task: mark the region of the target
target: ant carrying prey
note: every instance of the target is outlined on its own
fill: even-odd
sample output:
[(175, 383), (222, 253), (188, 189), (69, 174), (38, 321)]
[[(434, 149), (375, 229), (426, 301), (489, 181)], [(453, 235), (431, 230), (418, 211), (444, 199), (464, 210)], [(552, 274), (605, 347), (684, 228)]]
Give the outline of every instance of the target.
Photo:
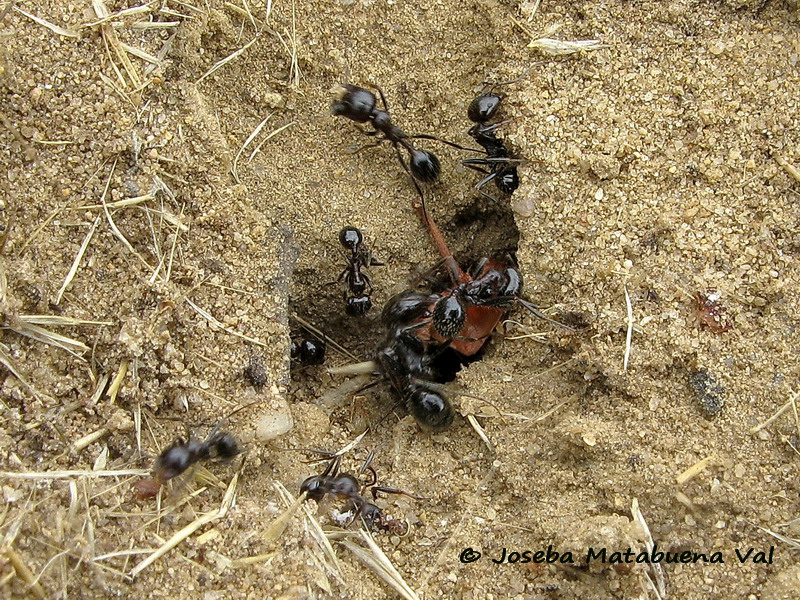
[(344, 289), (345, 310), (348, 315), (359, 317), (365, 315), (370, 309), (372, 305), (370, 295), (372, 291), (371, 279), (366, 270), (369, 266), (378, 266), (382, 264), (373, 259), (369, 250), (365, 244), (363, 236), (359, 229), (348, 225), (340, 231), (339, 240), (346, 253), (347, 265), (340, 275), (337, 281), (344, 281), (345, 291)]
[(366, 490), (370, 489), (373, 501), (377, 499), (379, 493), (402, 494), (418, 500), (426, 499), (395, 488), (377, 486), (377, 473), (371, 465), (375, 452), (371, 452), (359, 472), (359, 477), (369, 470), (373, 480), (362, 485), (357, 477), (348, 473), (339, 474), (342, 456), (336, 456), (331, 460), (323, 473), (309, 477), (301, 484), (300, 493), (306, 493), (307, 498), (320, 502), (328, 494), (346, 501), (343, 515), (347, 515), (347, 520), (343, 522), (343, 526), (348, 527), (360, 516), (367, 529), (376, 529), (402, 536), (408, 532), (408, 524), (403, 521), (387, 518), (376, 504), (365, 497)]
[(179, 439), (163, 451), (156, 459), (152, 473), (152, 477), (138, 482), (134, 485), (139, 499), (146, 499), (155, 496), (163, 484), (184, 472), (199, 461), (208, 459), (214, 456), (224, 459), (231, 459), (240, 453), (240, 448), (238, 442), (231, 434), (219, 431), (218, 424), (204, 441), (186, 440)]

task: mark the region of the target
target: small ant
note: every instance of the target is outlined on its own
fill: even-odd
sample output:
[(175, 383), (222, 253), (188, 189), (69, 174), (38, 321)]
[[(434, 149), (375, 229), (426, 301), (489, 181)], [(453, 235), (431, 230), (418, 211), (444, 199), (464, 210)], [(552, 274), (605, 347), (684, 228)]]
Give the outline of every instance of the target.
[(370, 309), (372, 305), (370, 295), (373, 289), (371, 280), (365, 269), (372, 265), (378, 266), (382, 264), (373, 259), (369, 250), (364, 243), (364, 238), (359, 229), (348, 225), (340, 231), (339, 238), (340, 243), (350, 255), (346, 255), (347, 265), (340, 275), (337, 281), (344, 280), (345, 288), (344, 292), (345, 310), (348, 315), (358, 317), (365, 315)]
[[(380, 133), (384, 136), (368, 147), (376, 146), (386, 141), (391, 142), (396, 152), (397, 157), (403, 168), (411, 177), (417, 191), (422, 197), (422, 191), (417, 181), (432, 183), (439, 178), (441, 167), (438, 158), (432, 153), (416, 149), (409, 140), (415, 138), (438, 139), (431, 136), (410, 136), (392, 123), (385, 97), (381, 89), (377, 87), (384, 109), (376, 108), (377, 99), (370, 90), (350, 84), (342, 84), (335, 87), (336, 99), (331, 108), (333, 115), (345, 117), (357, 123), (370, 123), (376, 131), (365, 131), (366, 135), (374, 136)], [(400, 151), (401, 147), (409, 154), (408, 164)]]
[(506, 96), (490, 91), (481, 94), (474, 99), (468, 108), (467, 115), (474, 124), (467, 133), (486, 151), (486, 157), (463, 160), (462, 165), (486, 175), (474, 187), (483, 196), (492, 200), (496, 200), (481, 189), (486, 184), (493, 180), (498, 189), (505, 194), (512, 194), (518, 187), (520, 182), (517, 167), (522, 161), (511, 157), (508, 149), (503, 140), (497, 137), (495, 131), (507, 121), (489, 124), (489, 122), (499, 110), (501, 102)]
[(290, 353), (291, 359), (297, 363), (306, 366), (320, 365), (324, 362), (326, 349), (326, 344), (323, 340), (319, 340), (303, 338), (298, 340), (291, 340)]
[(374, 501), (380, 493), (402, 494), (418, 500), (426, 499), (395, 488), (377, 486), (377, 473), (371, 465), (375, 452), (371, 452), (359, 472), (359, 476), (369, 470), (372, 475), (372, 481), (362, 486), (357, 477), (348, 473), (338, 474), (342, 456), (336, 456), (331, 460), (323, 473), (309, 477), (301, 484), (300, 493), (306, 493), (307, 498), (320, 503), (327, 493), (338, 499), (346, 499), (345, 513), (352, 512), (353, 516), (345, 526), (349, 526), (360, 516), (365, 524), (370, 529), (376, 528), (383, 531), (403, 535), (408, 532), (407, 522), (387, 518), (378, 506), (363, 496), (369, 488)]
[(138, 498), (143, 500), (155, 496), (165, 482), (181, 474), (194, 464), (214, 456), (225, 459), (230, 459), (240, 453), (240, 448), (236, 439), (230, 434), (219, 431), (219, 424), (204, 441), (186, 440), (179, 439), (163, 451), (156, 459), (152, 473), (152, 477), (138, 482), (134, 485)]

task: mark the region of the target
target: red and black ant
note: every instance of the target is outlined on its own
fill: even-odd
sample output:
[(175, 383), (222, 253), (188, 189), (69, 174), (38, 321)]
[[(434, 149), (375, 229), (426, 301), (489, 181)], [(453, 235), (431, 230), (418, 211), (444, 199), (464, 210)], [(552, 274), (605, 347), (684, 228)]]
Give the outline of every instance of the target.
[(163, 484), (186, 471), (190, 467), (199, 461), (208, 459), (213, 456), (228, 460), (239, 454), (241, 450), (237, 441), (231, 434), (219, 431), (219, 424), (204, 441), (186, 440), (179, 439), (163, 451), (156, 459), (152, 473), (152, 477), (138, 482), (134, 485), (139, 499), (146, 499), (155, 496)]
[(360, 517), (368, 529), (375, 529), (400, 535), (407, 533), (408, 525), (403, 521), (387, 518), (379, 507), (363, 495), (370, 489), (373, 501), (377, 499), (379, 493), (402, 494), (418, 500), (426, 499), (395, 488), (377, 486), (377, 473), (371, 465), (375, 452), (371, 452), (359, 472), (359, 476), (370, 470), (373, 480), (362, 485), (357, 477), (348, 473), (339, 474), (342, 456), (336, 456), (331, 460), (323, 473), (309, 477), (301, 484), (300, 493), (306, 493), (307, 498), (320, 502), (328, 494), (347, 501), (344, 506), (345, 514), (352, 513), (352, 517), (344, 525), (349, 526)]
[(481, 94), (474, 99), (468, 108), (468, 117), (474, 124), (469, 131), (469, 135), (486, 151), (486, 157), (463, 160), (462, 165), (486, 175), (474, 187), (483, 196), (492, 200), (496, 200), (481, 189), (486, 184), (493, 180), (498, 189), (505, 194), (511, 194), (518, 188), (520, 183), (517, 167), (523, 160), (512, 158), (503, 140), (497, 137), (495, 131), (507, 121), (490, 124), (489, 121), (496, 115), (505, 96), (494, 92), (490, 90)]
[(344, 249), (350, 253), (346, 255), (347, 264), (337, 281), (344, 281), (345, 288), (344, 292), (345, 310), (348, 315), (359, 317), (364, 315), (370, 310), (372, 303), (370, 296), (372, 289), (371, 279), (366, 270), (369, 266), (378, 266), (382, 264), (373, 259), (369, 250), (365, 244), (363, 236), (359, 229), (348, 225), (340, 231), (339, 240)]

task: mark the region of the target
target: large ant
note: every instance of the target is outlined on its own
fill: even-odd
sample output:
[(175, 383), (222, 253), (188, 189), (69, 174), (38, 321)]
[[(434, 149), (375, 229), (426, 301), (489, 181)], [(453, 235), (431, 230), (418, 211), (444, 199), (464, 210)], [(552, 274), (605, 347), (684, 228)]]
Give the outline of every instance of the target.
[(240, 453), (240, 448), (236, 439), (230, 434), (220, 431), (217, 425), (204, 441), (186, 440), (179, 439), (163, 451), (156, 459), (152, 473), (152, 477), (138, 482), (134, 485), (139, 499), (146, 499), (155, 496), (163, 484), (186, 471), (189, 467), (198, 462), (214, 456), (225, 459), (230, 459)]
[(369, 470), (372, 475), (372, 481), (362, 485), (356, 476), (348, 473), (338, 474), (341, 462), (341, 456), (336, 456), (331, 460), (323, 473), (309, 477), (301, 484), (300, 493), (306, 493), (306, 498), (321, 502), (327, 493), (339, 499), (347, 499), (343, 512), (353, 514), (346, 526), (351, 524), (360, 516), (369, 530), (374, 528), (399, 535), (405, 535), (408, 529), (407, 522), (386, 518), (381, 509), (364, 496), (367, 489), (371, 489), (372, 499), (376, 500), (379, 493), (403, 494), (418, 500), (426, 499), (395, 488), (377, 486), (377, 473), (371, 465), (375, 452), (371, 452), (359, 472), (359, 476)]
[[(379, 133), (384, 136), (369, 147), (376, 146), (385, 141), (391, 142), (403, 168), (411, 177), (417, 191), (422, 197), (422, 191), (417, 181), (432, 183), (438, 179), (441, 169), (439, 159), (432, 153), (416, 149), (409, 140), (415, 138), (437, 139), (432, 136), (408, 135), (392, 123), (388, 110), (388, 105), (381, 89), (377, 87), (384, 109), (377, 108), (377, 99), (370, 90), (350, 84), (342, 84), (333, 89), (337, 92), (336, 100), (332, 106), (332, 113), (336, 116), (343, 116), (358, 123), (369, 122), (376, 130), (363, 133), (373, 136)], [(401, 147), (409, 154), (408, 164), (400, 151)]]
[(486, 184), (493, 180), (498, 189), (505, 194), (512, 194), (518, 187), (520, 182), (517, 167), (522, 161), (511, 157), (508, 149), (502, 139), (498, 138), (495, 132), (506, 121), (490, 124), (489, 122), (499, 110), (504, 95), (491, 91), (483, 93), (475, 98), (467, 109), (468, 118), (475, 124), (469, 129), (469, 134), (486, 152), (486, 157), (462, 160), (462, 165), (486, 175), (474, 187), (483, 196), (493, 200), (494, 198), (480, 189)]
[(347, 264), (337, 281), (344, 280), (345, 287), (344, 296), (346, 313), (351, 316), (363, 316), (369, 311), (372, 305), (370, 294), (372, 290), (371, 280), (365, 269), (371, 265), (378, 265), (382, 264), (373, 259), (370, 252), (363, 241), (363, 236), (359, 229), (348, 225), (342, 229), (339, 235), (340, 244), (350, 253), (346, 256)]

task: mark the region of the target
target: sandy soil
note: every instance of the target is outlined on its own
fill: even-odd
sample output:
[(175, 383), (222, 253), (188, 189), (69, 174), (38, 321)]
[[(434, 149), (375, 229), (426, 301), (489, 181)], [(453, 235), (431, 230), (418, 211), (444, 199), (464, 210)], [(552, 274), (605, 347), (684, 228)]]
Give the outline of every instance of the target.
[[(339, 449), (371, 426), (343, 466), (353, 472), (373, 448), (379, 481), (430, 499), (393, 496), (379, 502), (387, 514), (410, 522), (409, 536), (376, 535), (378, 545), (421, 598), (800, 598), (799, 435), (796, 407), (754, 432), (798, 390), (798, 282), (800, 170), (800, 17), (796, 1), (633, 1), (455, 2), (299, 1), (251, 2), (152, 3), (150, 12), (119, 16), (99, 25), (90, 4), (35, 0), (0, 6), (0, 139), (3, 199), (0, 475), (4, 506), (0, 513), (0, 592), (4, 597), (383, 598), (398, 596), (340, 540), (327, 555), (302, 510), (276, 540), (274, 521), (287, 510), (276, 483), (296, 494), (303, 479), (323, 468), (292, 448)], [(343, 225), (359, 226), (383, 266), (372, 269), (377, 308), (437, 262), (437, 254), (411, 208), (414, 192), (388, 146), (352, 154), (365, 140), (350, 122), (329, 116), (331, 86), (346, 81), (381, 85), (399, 126), (468, 144), (466, 107), (485, 81), (509, 81), (533, 66), (524, 78), (506, 87), (501, 134), (525, 162), (521, 189), (496, 203), (478, 197), (458, 151), (429, 142), (444, 164), (442, 180), (429, 193), (429, 207), (462, 263), (516, 249), (529, 298), (559, 319), (587, 326), (570, 334), (518, 310), (482, 356), (450, 383), (460, 416), (443, 434), (423, 434), (383, 383), (353, 395), (333, 392), (345, 380), (324, 371), (352, 360), (330, 350), (325, 367), (289, 368), (288, 338), (303, 331), (293, 314), (315, 325), (360, 360), (368, 359), (383, 335), (375, 308), (364, 321), (345, 317), (337, 278), (343, 263), (336, 236)], [(165, 487), (161, 502), (137, 500), (131, 486), (145, 476), (157, 453), (188, 431), (201, 438), (221, 419), (247, 450), (231, 463), (210, 462)], [(630, 512), (636, 501), (659, 550), (722, 555), (723, 564), (585, 564), (587, 548), (641, 552), (647, 537)], [(226, 489), (236, 492), (231, 507), (141, 570), (136, 567), (179, 530), (223, 506)], [(546, 57), (528, 42), (546, 35), (560, 40), (600, 40), (605, 48), (561, 57)], [(547, 550), (573, 553), (574, 564), (494, 564), (503, 551)], [(722, 325), (698, 315), (697, 295), (719, 295)], [(289, 418), (294, 427), (276, 441), (265, 443), (264, 430)], [(256, 388), (243, 370), (253, 360), (264, 366), (265, 384)], [(327, 529), (337, 502), (308, 507)], [(465, 547), (484, 553), (476, 563), (458, 560)], [(68, 30), (54, 31), (20, 12), (17, 7)], [(482, 441), (465, 417), (475, 417), (490, 442)], [(215, 64), (246, 46), (240, 54), (203, 79)], [(770, 565), (751, 560), (774, 546)], [(138, 3), (106, 2), (110, 14)], [(742, 565), (735, 552), (756, 549)], [(665, 581), (659, 593), (646, 580)]]

